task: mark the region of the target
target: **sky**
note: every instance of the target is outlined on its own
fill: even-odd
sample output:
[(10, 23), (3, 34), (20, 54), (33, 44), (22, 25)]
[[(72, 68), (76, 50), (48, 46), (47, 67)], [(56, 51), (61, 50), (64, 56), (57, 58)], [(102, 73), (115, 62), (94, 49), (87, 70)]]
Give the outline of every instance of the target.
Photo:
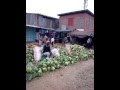
[[(83, 6), (84, 0), (26, 0), (26, 12), (29, 13), (38, 13), (49, 16), (59, 18), (58, 14), (70, 12), (74, 11), (83, 10)], [(94, 13), (94, 0), (88, 0), (88, 5), (87, 9), (88, 9), (92, 12)]]

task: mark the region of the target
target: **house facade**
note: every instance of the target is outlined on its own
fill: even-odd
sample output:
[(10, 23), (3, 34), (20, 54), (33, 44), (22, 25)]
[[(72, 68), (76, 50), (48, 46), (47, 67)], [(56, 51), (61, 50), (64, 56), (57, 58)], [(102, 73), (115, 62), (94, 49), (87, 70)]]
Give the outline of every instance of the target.
[(40, 14), (28, 13), (26, 13), (26, 42), (35, 42), (33, 41), (38, 40), (39, 33), (40, 34), (51, 33), (52, 32), (59, 27), (59, 20), (56, 18), (55, 18), (48, 16)]
[[(87, 35), (94, 32), (94, 14), (88, 10), (81, 10), (81, 11), (67, 12), (69, 13), (57, 14), (60, 16), (59, 19), (59, 26), (63, 28), (64, 27), (66, 29), (70, 29), (68, 30), (74, 31), (78, 30), (79, 31), (79, 35)], [(74, 35), (78, 35), (78, 33), (74, 33)]]

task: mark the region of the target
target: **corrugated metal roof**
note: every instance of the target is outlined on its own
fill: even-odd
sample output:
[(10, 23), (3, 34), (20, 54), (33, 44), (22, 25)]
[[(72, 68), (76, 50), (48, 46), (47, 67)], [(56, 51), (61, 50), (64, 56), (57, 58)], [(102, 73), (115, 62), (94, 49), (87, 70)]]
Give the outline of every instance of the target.
[(54, 30), (56, 29), (50, 28), (39, 27), (42, 29), (50, 30)]
[(58, 32), (71, 32), (71, 30), (65, 29), (67, 30), (59, 29), (55, 31)]
[(58, 14), (58, 16), (62, 16), (75, 14), (82, 13), (87, 13), (92, 16), (94, 17), (94, 14), (90, 11), (87, 9), (88, 10), (83, 10), (70, 12), (66, 13)]
[(28, 27), (37, 28), (41, 28), (39, 26), (31, 25), (25, 25)]
[(53, 17), (45, 15), (38, 13), (25, 13), (28, 14), (33, 14), (38, 15), (49, 18), (56, 19), (58, 20), (58, 18)]
[(50, 28), (46, 28), (33, 25), (25, 25), (28, 27), (36, 28), (49, 30), (54, 30), (56, 29)]

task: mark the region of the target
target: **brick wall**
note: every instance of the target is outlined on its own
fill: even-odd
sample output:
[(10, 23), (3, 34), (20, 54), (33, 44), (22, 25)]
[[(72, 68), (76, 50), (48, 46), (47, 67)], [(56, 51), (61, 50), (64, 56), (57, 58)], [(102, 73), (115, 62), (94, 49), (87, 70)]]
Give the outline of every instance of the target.
[[(59, 25), (60, 28), (62, 24), (63, 25), (66, 25), (67, 28), (71, 30), (78, 29), (82, 29), (90, 31), (94, 30), (94, 17), (90, 16), (89, 14), (83, 13), (81, 14), (76, 14), (72, 15), (60, 16)], [(69, 18), (73, 18), (73, 26), (68, 25), (68, 20)]]
[[(59, 22), (60, 20), (59, 25), (61, 28), (61, 25), (66, 25), (67, 28), (71, 30), (78, 28), (82, 28), (83, 24), (82, 26), (83, 21), (82, 18), (83, 20), (83, 15), (81, 14), (73, 14), (75, 15), (71, 15), (61, 16)], [(73, 26), (68, 25), (68, 19), (71, 19), (69, 18), (73, 18)]]
[(87, 14), (86, 17), (87, 17), (86, 20), (86, 29), (90, 31), (94, 31), (94, 17), (91, 16)]

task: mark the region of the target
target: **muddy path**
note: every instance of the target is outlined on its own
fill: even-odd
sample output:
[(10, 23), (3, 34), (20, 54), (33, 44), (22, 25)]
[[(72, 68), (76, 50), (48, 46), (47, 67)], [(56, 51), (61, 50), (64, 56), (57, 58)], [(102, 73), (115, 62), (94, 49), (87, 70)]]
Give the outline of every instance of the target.
[(76, 64), (68, 66), (52, 72), (47, 73), (38, 79), (38, 78), (33, 80), (30, 82), (26, 83), (26, 90), (94, 90), (94, 60), (90, 59), (91, 60), (77, 62)]

